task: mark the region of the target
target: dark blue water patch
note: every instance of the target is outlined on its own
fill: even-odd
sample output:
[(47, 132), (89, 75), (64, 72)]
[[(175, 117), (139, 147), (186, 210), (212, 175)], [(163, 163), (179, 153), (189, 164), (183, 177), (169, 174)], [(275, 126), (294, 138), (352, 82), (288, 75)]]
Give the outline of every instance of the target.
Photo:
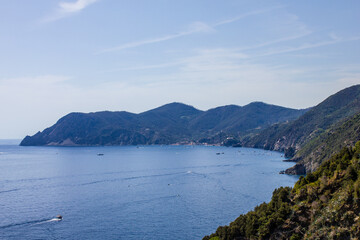
[[(274, 189), (280, 186), (292, 186), (298, 178), (277, 173), (282, 170), (293, 164), (282, 162), (281, 154), (257, 149), (191, 146), (105, 147), (81, 147), (77, 148), (45, 147), (23, 147), (6, 145), (0, 147), (0, 151), (7, 154), (0, 154), (0, 200), (0, 239), (199, 239), (215, 230), (220, 225), (228, 224), (241, 214), (250, 210), (256, 205), (269, 200)], [(60, 222), (52, 222), (45, 216), (53, 216), (60, 213), (65, 218)], [(225, 154), (216, 155), (217, 151)], [(98, 156), (99, 151), (105, 155)]]

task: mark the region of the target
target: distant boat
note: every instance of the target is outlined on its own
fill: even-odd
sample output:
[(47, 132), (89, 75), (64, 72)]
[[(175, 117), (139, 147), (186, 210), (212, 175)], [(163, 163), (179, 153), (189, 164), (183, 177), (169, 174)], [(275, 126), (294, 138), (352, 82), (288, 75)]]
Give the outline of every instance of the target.
[(216, 155), (220, 155), (220, 152), (217, 152)]
[(56, 217), (57, 218), (55, 219), (62, 220), (63, 217), (61, 215), (57, 215)]
[(99, 156), (103, 156), (105, 154), (101, 153), (96, 154)]

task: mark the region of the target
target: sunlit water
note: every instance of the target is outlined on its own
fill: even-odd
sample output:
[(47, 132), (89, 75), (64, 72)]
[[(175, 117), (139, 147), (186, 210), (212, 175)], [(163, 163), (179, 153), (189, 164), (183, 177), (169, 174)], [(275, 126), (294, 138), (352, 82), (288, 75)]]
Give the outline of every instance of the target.
[[(0, 145), (0, 239), (186, 239), (199, 239), (215, 230), (220, 225), (228, 224), (241, 214), (246, 212), (264, 201), (269, 201), (273, 190), (280, 186), (292, 186), (298, 178), (277, 173), (293, 164), (284, 162), (280, 153), (256, 149), (194, 146), (96, 147), (21, 147), (13, 145)], [(54, 217), (60, 213), (64, 219), (60, 221)]]

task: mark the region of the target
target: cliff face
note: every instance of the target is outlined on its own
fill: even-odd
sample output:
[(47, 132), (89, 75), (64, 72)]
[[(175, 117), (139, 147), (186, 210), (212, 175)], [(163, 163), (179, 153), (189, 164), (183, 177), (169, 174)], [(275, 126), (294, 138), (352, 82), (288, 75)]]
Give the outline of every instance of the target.
[(293, 188), (280, 188), (274, 191), (272, 199), (269, 203), (263, 203), (248, 213), (240, 216), (228, 226), (219, 227), (216, 232), (203, 238), (205, 240), (227, 239), (225, 240), (242, 239), (356, 239), (360, 238), (360, 142), (357, 142), (354, 148), (344, 148), (337, 154), (333, 155), (330, 159), (326, 161), (314, 172), (300, 178)]
[(179, 103), (173, 103), (145, 112), (138, 114), (122, 112), (72, 113), (65, 116), (52, 126), (32, 136), (26, 136), (20, 144), (24, 146), (52, 145), (65, 146), (114, 145), (134, 145), (188, 143), (194, 142), (199, 143), (222, 144), (223, 142), (232, 138), (235, 139), (242, 135), (258, 131), (271, 125), (279, 122), (293, 120), (297, 118), (305, 112), (305, 110), (297, 110), (256, 102), (243, 107), (232, 105), (220, 107), (206, 111), (200, 111), (191, 106)]
[[(292, 158), (293, 161), (302, 161), (296, 166), (286, 171), (290, 174), (302, 174), (313, 171), (317, 168), (323, 159), (329, 155), (325, 156), (321, 158), (317, 157), (318, 162), (314, 162), (310, 154), (316, 154), (318, 151), (302, 151), (305, 147), (309, 149), (310, 144), (315, 148), (321, 149), (321, 145), (314, 147), (316, 143), (320, 143), (318, 139), (325, 142), (329, 140), (328, 135), (339, 130), (336, 130), (346, 121), (353, 118), (356, 114), (360, 113), (360, 85), (356, 85), (345, 89), (329, 97), (321, 103), (314, 107), (294, 121), (287, 123), (277, 124), (270, 127), (250, 138), (244, 139), (242, 145), (249, 147), (254, 147), (285, 152), (286, 157)], [(357, 140), (357, 135), (348, 133), (347, 137), (343, 136), (342, 141), (354, 144)], [(350, 144), (340, 144), (338, 142), (332, 146), (349, 146)], [(302, 171), (304, 166), (306, 172)], [(333, 150), (339, 150), (337, 147)]]
[(360, 140), (360, 114), (356, 114), (348, 119), (340, 122), (334, 126), (328, 129), (315, 138), (304, 144), (302, 148), (297, 152), (294, 158), (299, 159), (296, 165), (291, 168), (284, 171), (289, 174), (295, 174), (299, 173), (299, 168), (303, 167), (303, 168), (309, 172), (313, 172), (319, 167), (321, 163), (335, 153), (341, 150), (343, 147), (354, 146), (356, 142)]

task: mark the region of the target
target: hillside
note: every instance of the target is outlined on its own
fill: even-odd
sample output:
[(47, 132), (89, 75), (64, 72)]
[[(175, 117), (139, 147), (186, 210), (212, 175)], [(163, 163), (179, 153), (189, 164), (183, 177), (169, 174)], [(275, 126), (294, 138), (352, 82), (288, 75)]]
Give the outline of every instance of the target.
[[(243, 146), (260, 148), (279, 151), (283, 151), (287, 157), (297, 157), (293, 160), (299, 160), (304, 157), (299, 152), (306, 144), (312, 142), (314, 139), (326, 137), (326, 135), (336, 130), (340, 123), (354, 116), (355, 114), (360, 113), (360, 85), (356, 85), (345, 89), (329, 97), (319, 104), (294, 121), (286, 123), (276, 124), (264, 130), (260, 133), (252, 137), (243, 139), (242, 144)], [(308, 164), (305, 164), (306, 169), (300, 168), (294, 172), (300, 174), (304, 173), (304, 171), (312, 171), (317, 167), (312, 167)], [(345, 139), (343, 140), (355, 142), (355, 138)]]
[(180, 103), (172, 103), (139, 114), (135, 114), (127, 112), (111, 112), (81, 113), (71, 113), (61, 118), (57, 123), (41, 132), (36, 133), (34, 136), (26, 136), (21, 143), (22, 146), (39, 145), (54, 145), (73, 146), (78, 145), (82, 146), (86, 145), (134, 145), (157, 144), (178, 144), (199, 143), (220, 144), (230, 136), (238, 137), (252, 132), (256, 132), (273, 124), (279, 122), (293, 120), (297, 118), (305, 112), (305, 110), (297, 110), (256, 102), (243, 107), (232, 105), (220, 107), (206, 111), (199, 110), (191, 106)]
[(339, 122), (339, 123), (323, 132), (318, 136), (308, 142), (298, 151), (294, 157), (294, 159), (299, 159), (295, 166), (285, 171), (288, 174), (295, 174), (300, 173), (295, 169), (309, 169), (310, 173), (316, 170), (322, 162), (328, 158), (336, 152), (340, 151), (343, 147), (354, 146), (356, 142), (360, 140), (360, 114), (357, 114), (347, 119)]
[(213, 134), (217, 133), (221, 131), (228, 133), (237, 133), (240, 137), (257, 128), (259, 130), (274, 123), (283, 122), (295, 119), (307, 111), (305, 110), (300, 110), (290, 109), (278, 106), (266, 104), (261, 102), (253, 102), (243, 107), (232, 105), (215, 108), (202, 113), (196, 118), (190, 122), (190, 128), (195, 131), (199, 130), (202, 132), (209, 132)]
[(228, 226), (219, 227), (216, 232), (203, 238), (203, 240), (263, 239), (289, 239), (293, 240), (304, 239), (360, 239), (360, 142), (357, 142), (354, 148), (344, 148), (337, 154), (333, 155), (330, 159), (326, 161), (314, 172), (309, 174), (305, 177), (300, 177), (293, 189), (286, 187), (275, 190), (270, 203), (264, 203), (258, 206), (252, 211), (240, 216)]

